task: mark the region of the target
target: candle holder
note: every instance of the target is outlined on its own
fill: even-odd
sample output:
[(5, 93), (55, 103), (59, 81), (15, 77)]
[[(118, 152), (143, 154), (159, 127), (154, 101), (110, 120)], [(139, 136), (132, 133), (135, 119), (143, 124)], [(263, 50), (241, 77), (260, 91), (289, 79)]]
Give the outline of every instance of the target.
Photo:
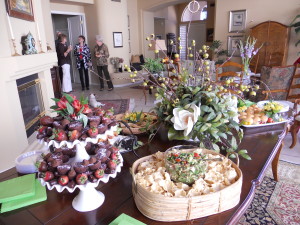
[(38, 53), (45, 53), (42, 49), (42, 41), (41, 40), (37, 41), (39, 42), (40, 52)]
[(17, 53), (16, 45), (15, 40), (14, 38), (10, 39), (12, 40), (12, 42), (14, 50), (14, 54), (11, 55), (13, 56), (19, 56), (21, 55)]

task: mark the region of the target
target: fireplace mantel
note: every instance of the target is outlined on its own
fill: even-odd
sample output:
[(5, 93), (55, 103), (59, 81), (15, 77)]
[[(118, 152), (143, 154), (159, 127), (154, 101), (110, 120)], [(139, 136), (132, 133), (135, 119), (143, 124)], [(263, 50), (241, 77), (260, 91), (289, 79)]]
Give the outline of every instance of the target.
[(17, 86), (16, 80), (33, 74), (38, 73), (42, 91), (42, 95), (44, 102), (45, 110), (49, 112), (50, 107), (53, 103), (51, 99), (54, 97), (51, 76), (50, 69), (57, 64), (57, 59), (56, 52), (50, 52), (46, 53), (11, 57), (4, 57), (0, 58), (0, 97), (1, 101), (0, 114), (0, 120), (1, 124), (0, 128), (1, 157), (0, 172), (8, 169), (14, 166), (14, 161), (16, 157), (24, 151), (33, 150), (37, 147), (36, 143), (32, 144), (27, 138)]

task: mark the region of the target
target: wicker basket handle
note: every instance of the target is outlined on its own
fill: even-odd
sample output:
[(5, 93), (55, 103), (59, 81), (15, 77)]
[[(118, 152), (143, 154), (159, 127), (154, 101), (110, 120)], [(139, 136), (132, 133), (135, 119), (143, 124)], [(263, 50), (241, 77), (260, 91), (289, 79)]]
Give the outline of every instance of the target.
[(226, 157), (229, 158), (229, 155), (234, 154), (236, 156), (236, 160), (237, 162), (236, 163), (239, 168), (240, 159), (239, 161), (239, 155), (235, 152), (227, 152)]

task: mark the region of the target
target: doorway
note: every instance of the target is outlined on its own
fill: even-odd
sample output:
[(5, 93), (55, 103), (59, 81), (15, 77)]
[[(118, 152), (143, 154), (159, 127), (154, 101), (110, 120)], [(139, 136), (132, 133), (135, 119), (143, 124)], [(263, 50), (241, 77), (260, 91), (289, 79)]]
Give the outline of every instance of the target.
[[(68, 38), (67, 44), (72, 46), (74, 47), (78, 42), (78, 36), (83, 34), (86, 38), (86, 42), (87, 42), (86, 31), (86, 26), (85, 19), (84, 15), (80, 15), (66, 14), (58, 12), (52, 12), (53, 33), (56, 41), (57, 37), (56, 36), (57, 31), (61, 31), (60, 32), (65, 34)], [(80, 79), (78, 70), (76, 66), (76, 58), (73, 53), (73, 50), (71, 53), (71, 77), (72, 83), (80, 83)]]

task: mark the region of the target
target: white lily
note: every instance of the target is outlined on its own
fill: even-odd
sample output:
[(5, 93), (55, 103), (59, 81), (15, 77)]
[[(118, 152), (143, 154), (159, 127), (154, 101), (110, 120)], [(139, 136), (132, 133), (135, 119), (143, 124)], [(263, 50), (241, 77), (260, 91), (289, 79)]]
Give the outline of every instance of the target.
[(196, 123), (201, 112), (199, 107), (194, 104), (190, 104), (185, 107), (187, 110), (179, 108), (174, 108), (173, 111), (174, 118), (173, 116), (171, 120), (174, 124), (174, 129), (177, 130), (184, 130), (184, 135), (187, 136), (189, 135), (192, 130), (195, 123)]

